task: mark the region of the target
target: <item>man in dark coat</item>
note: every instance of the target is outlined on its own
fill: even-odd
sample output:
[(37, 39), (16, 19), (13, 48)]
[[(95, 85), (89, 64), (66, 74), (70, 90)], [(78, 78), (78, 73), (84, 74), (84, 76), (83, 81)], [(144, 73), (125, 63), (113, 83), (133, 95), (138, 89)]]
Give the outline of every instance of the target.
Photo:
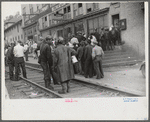
[(101, 44), (100, 39), (100, 35), (97, 31), (97, 28), (95, 28), (95, 32), (93, 34), (97, 40), (99, 47)]
[(77, 53), (78, 65), (78, 71), (80, 72), (78, 72), (81, 76), (83, 73), (82, 68), (83, 70), (82, 66), (83, 68), (82, 64), (84, 63), (82, 63), (83, 55), (84, 52), (83, 51), (84, 41), (81, 41), (79, 45), (81, 46), (77, 49)]
[(14, 56), (13, 51), (15, 44), (16, 43), (11, 43), (11, 47), (8, 48), (7, 55), (7, 61), (9, 68), (9, 72), (10, 80), (14, 80), (14, 72), (13, 74), (14, 68)]
[(77, 32), (77, 34), (76, 38), (78, 39), (79, 43), (84, 40), (84, 38), (81, 32), (79, 32), (81, 31)]
[[(50, 39), (48, 38), (47, 37), (45, 41), (44, 39), (40, 46), (40, 55), (39, 59), (40, 57), (40, 62), (39, 62), (43, 70), (45, 83), (45, 87), (50, 89), (53, 90), (55, 89), (49, 84), (51, 84), (51, 80), (49, 68), (50, 67), (53, 65), (52, 54), (51, 53), (51, 49), (49, 43)], [(38, 50), (38, 49), (39, 48), (35, 49)]]
[(91, 44), (91, 40), (89, 39), (87, 40), (88, 44), (85, 48), (84, 55), (85, 65), (84, 70), (84, 74), (85, 78), (88, 78), (88, 75), (91, 79), (93, 76), (93, 72), (94, 66), (93, 68), (92, 54), (92, 48), (93, 48)]
[(60, 36), (56, 43), (57, 47), (54, 51), (54, 54), (56, 58), (54, 65), (55, 68), (56, 66), (57, 70), (58, 76), (60, 79), (61, 84), (62, 88), (62, 90), (61, 91), (57, 91), (59, 92), (57, 93), (64, 94), (68, 92), (70, 92), (69, 80), (70, 81), (72, 79), (74, 79), (74, 73), (72, 59), (72, 55), (75, 55), (75, 50), (72, 49), (72, 48), (64, 46), (63, 43), (64, 39), (61, 37)]
[[(52, 76), (54, 85), (60, 85), (59, 77), (57, 76), (57, 72), (55, 68), (54, 69), (54, 65), (51, 66), (49, 66), (50, 73)], [(53, 65), (55, 61), (55, 57), (54, 52), (55, 47), (52, 41), (53, 41), (52, 36), (48, 35), (47, 34), (46, 40), (50, 40), (48, 41), (51, 49), (51, 50), (52, 55)]]

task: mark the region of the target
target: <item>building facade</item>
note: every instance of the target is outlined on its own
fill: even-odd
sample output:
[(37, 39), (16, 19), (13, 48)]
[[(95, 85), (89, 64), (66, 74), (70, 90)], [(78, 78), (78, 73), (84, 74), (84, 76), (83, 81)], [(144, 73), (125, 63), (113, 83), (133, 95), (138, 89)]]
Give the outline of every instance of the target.
[(10, 19), (12, 20), (6, 21), (5, 20), (4, 27), (4, 34), (5, 40), (6, 42), (4, 43), (10, 44), (12, 42), (17, 42), (15, 41), (21, 40), (23, 43), (24, 39), (23, 40), (24, 36), (22, 28), (22, 17), (20, 16), (20, 17)]
[[(29, 18), (27, 20), (23, 19), (24, 23), (24, 28), (23, 26), (24, 31), (25, 39), (29, 39), (32, 34), (32, 39), (36, 40), (38, 40), (38, 38), (35, 39), (35, 34), (37, 37), (42, 36), (45, 37), (48, 35), (52, 35), (53, 38), (57, 38), (59, 36), (63, 36), (66, 41), (70, 34), (75, 34), (79, 31), (88, 35), (92, 32), (93, 32), (95, 28), (97, 28), (99, 33), (101, 32), (101, 28), (104, 27), (108, 28), (112, 25), (117, 27), (117, 26), (121, 27), (121, 37), (122, 41), (124, 41), (127, 48), (131, 48), (136, 52), (142, 57), (146, 56), (145, 55), (145, 47), (144, 24), (144, 2), (128, 2), (124, 3), (118, 2), (108, 2), (104, 3), (62, 3), (50, 4), (42, 5), (44, 4), (25, 5), (29, 7), (24, 7), (24, 5), (22, 5), (22, 12), (27, 14), (28, 13), (32, 14), (33, 13), (39, 13), (37, 16), (33, 14), (33, 19)], [(42, 12), (42, 8), (45, 6), (45, 10), (44, 8)], [(31, 33), (31, 30), (34, 31), (34, 33)], [(37, 8), (37, 6), (39, 8), (39, 12)], [(36, 32), (35, 30), (34, 28), (36, 28)]]

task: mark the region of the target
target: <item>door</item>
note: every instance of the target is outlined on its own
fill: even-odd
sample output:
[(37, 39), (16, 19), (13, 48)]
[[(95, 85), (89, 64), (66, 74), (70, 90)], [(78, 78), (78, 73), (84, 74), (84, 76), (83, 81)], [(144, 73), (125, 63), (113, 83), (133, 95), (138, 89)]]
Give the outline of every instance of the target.
[(112, 23), (114, 27), (118, 27), (119, 25), (119, 14), (115, 14), (117, 15), (112, 15)]

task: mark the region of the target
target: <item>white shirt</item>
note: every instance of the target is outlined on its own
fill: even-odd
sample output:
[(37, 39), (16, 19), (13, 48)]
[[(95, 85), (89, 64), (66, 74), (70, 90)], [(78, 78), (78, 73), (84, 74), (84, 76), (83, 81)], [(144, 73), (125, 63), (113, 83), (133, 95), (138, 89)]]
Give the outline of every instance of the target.
[(37, 44), (35, 42), (32, 47), (35, 49), (37, 48)]
[(73, 44), (74, 43), (79, 43), (77, 38), (73, 37), (70, 42)]
[(25, 48), (19, 44), (18, 44), (14, 47), (14, 51), (13, 52), (15, 57), (24, 57)]
[(29, 46), (26, 44), (24, 46), (25, 51), (27, 51), (27, 50)]

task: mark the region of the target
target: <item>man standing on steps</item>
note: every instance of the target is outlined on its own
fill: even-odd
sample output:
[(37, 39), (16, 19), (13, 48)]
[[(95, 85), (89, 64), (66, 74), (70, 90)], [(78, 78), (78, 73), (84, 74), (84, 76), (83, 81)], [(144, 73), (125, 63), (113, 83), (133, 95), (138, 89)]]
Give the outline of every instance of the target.
[(94, 64), (95, 69), (97, 76), (96, 80), (97, 79), (99, 79), (104, 77), (104, 75), (102, 65), (102, 60), (104, 53), (101, 47), (97, 45), (99, 43), (95, 40), (93, 40), (92, 43), (93, 47), (92, 52), (92, 57)]
[(22, 45), (21, 47), (21, 41), (20, 40), (16, 43), (18, 43), (14, 48), (14, 52), (13, 50), (14, 55), (15, 59), (14, 57), (15, 61), (15, 81), (18, 81), (19, 79), (19, 65), (20, 65), (22, 69), (24, 79), (25, 78), (27, 78), (26, 73), (25, 65), (24, 56), (25, 49)]
[[(50, 67), (53, 65), (52, 54), (51, 53), (51, 49), (49, 43), (50, 39), (48, 38), (47, 37), (45, 41), (44, 39), (40, 46), (40, 55), (39, 58), (40, 58), (39, 61), (41, 62), (39, 62), (43, 70), (45, 83), (45, 87), (50, 89), (53, 90), (55, 89), (49, 84), (51, 84), (51, 80), (49, 68)], [(39, 48), (35, 49), (38, 50)]]

